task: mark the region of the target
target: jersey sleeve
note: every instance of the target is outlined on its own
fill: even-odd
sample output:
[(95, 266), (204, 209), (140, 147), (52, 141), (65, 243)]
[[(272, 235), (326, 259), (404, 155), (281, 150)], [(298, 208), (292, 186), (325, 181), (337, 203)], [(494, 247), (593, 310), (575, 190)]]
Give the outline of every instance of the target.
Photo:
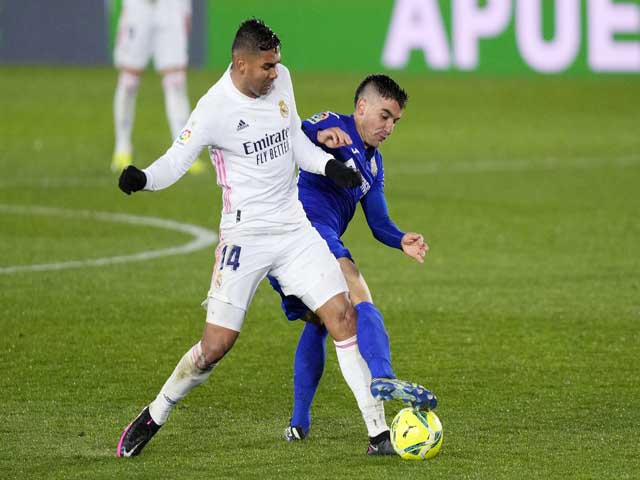
[(390, 217), (384, 192), (384, 172), (380, 163), (381, 169), (374, 184), (367, 194), (362, 197), (361, 204), (368, 224), (375, 238), (389, 247), (401, 249), (401, 240), (405, 233), (397, 227)]
[(285, 67), (281, 65), (281, 73), (286, 75), (291, 96), (291, 122), (293, 157), (299, 167), (308, 172), (321, 175), (325, 175), (325, 169), (327, 162), (334, 157), (325, 152), (313, 143), (302, 130), (300, 117), (298, 115), (293, 88), (289, 72)]
[(178, 181), (190, 168), (203, 148), (214, 143), (212, 135), (216, 128), (210, 120), (211, 116), (203, 114), (207, 108), (205, 103), (200, 102), (191, 115), (185, 127), (171, 146), (164, 154), (143, 171), (147, 177), (145, 190), (154, 191), (166, 188)]

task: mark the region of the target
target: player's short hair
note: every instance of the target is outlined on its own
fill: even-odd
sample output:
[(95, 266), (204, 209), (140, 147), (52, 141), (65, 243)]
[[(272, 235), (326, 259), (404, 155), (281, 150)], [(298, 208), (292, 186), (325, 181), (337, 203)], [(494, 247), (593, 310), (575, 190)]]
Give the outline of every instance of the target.
[(356, 89), (354, 101), (354, 105), (356, 105), (363, 92), (371, 85), (381, 97), (388, 99), (392, 99), (396, 101), (401, 109), (404, 109), (405, 105), (408, 100), (408, 96), (405, 90), (400, 87), (393, 79), (386, 75), (382, 74), (371, 74), (364, 79)]
[(232, 53), (241, 50), (257, 53), (272, 50), (280, 46), (280, 40), (276, 34), (261, 20), (254, 17), (241, 23), (236, 33), (232, 46)]

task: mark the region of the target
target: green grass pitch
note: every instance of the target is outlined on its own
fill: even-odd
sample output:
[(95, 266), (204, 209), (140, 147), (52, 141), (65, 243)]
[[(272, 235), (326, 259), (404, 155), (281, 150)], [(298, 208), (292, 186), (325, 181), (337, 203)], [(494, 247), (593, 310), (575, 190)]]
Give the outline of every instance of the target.
[[(424, 383), (438, 394), (445, 437), (441, 454), (428, 463), (365, 457), (366, 431), (329, 346), (327, 367), (314, 407), (314, 424), (309, 440), (291, 445), (279, 439), (291, 411), (293, 352), (302, 325), (285, 321), (274, 293), (264, 284), (259, 288), (238, 343), (206, 383), (183, 401), (160, 433), (137, 459), (116, 459), (115, 448), (122, 428), (152, 399), (182, 354), (200, 335), (205, 315), (199, 304), (209, 288), (214, 248), (143, 262), (64, 270), (0, 273), (0, 478), (374, 478), (637, 478), (640, 426), (640, 83), (637, 78), (511, 78), (425, 77), (396, 75), (411, 95), (405, 116), (384, 148), (387, 192), (392, 216), (402, 228), (422, 232), (432, 248), (423, 267), (373, 240), (360, 213), (345, 237), (384, 315), (391, 339), (394, 365), (399, 376)], [(53, 216), (33, 206), (154, 216), (217, 229), (221, 200), (210, 163), (202, 176), (188, 175), (165, 192), (127, 197), (116, 188), (116, 176), (108, 172), (113, 143), (111, 108), (116, 75), (111, 69), (1, 67), (0, 74), (0, 267), (93, 259), (182, 245), (191, 238), (183, 233), (69, 215)], [(144, 166), (165, 151), (170, 142), (159, 80), (152, 72), (145, 74), (140, 90), (134, 136), (137, 165)], [(359, 75), (297, 74), (291, 65), (302, 117), (326, 108), (348, 113)], [(188, 79), (193, 102), (217, 79), (219, 72), (194, 71)], [(387, 404), (389, 421), (403, 405)]]

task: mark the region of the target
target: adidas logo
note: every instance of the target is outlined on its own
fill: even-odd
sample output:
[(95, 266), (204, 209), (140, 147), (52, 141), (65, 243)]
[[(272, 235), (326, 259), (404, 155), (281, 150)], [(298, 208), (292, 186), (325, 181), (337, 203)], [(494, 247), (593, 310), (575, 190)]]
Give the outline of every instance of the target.
[(249, 127), (249, 123), (248, 125), (244, 120), (241, 119), (238, 124), (237, 129), (237, 131), (240, 131), (248, 127)]

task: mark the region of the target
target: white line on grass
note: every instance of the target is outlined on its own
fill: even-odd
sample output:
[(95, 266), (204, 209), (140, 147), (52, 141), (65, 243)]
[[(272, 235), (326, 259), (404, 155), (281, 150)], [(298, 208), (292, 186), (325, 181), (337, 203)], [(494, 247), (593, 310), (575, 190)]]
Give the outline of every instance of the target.
[(153, 217), (116, 213), (81, 210), (75, 210), (38, 206), (27, 206), (0, 204), (0, 212), (11, 214), (52, 216), (72, 218), (83, 218), (91, 220), (148, 226), (185, 233), (194, 237), (191, 241), (183, 245), (155, 250), (149, 250), (133, 254), (82, 260), (30, 265), (20, 265), (0, 267), (0, 274), (9, 274), (21, 272), (47, 271), (89, 267), (96, 267), (124, 263), (142, 261), (168, 256), (186, 254), (209, 246), (215, 243), (218, 237), (216, 232), (194, 225)]

